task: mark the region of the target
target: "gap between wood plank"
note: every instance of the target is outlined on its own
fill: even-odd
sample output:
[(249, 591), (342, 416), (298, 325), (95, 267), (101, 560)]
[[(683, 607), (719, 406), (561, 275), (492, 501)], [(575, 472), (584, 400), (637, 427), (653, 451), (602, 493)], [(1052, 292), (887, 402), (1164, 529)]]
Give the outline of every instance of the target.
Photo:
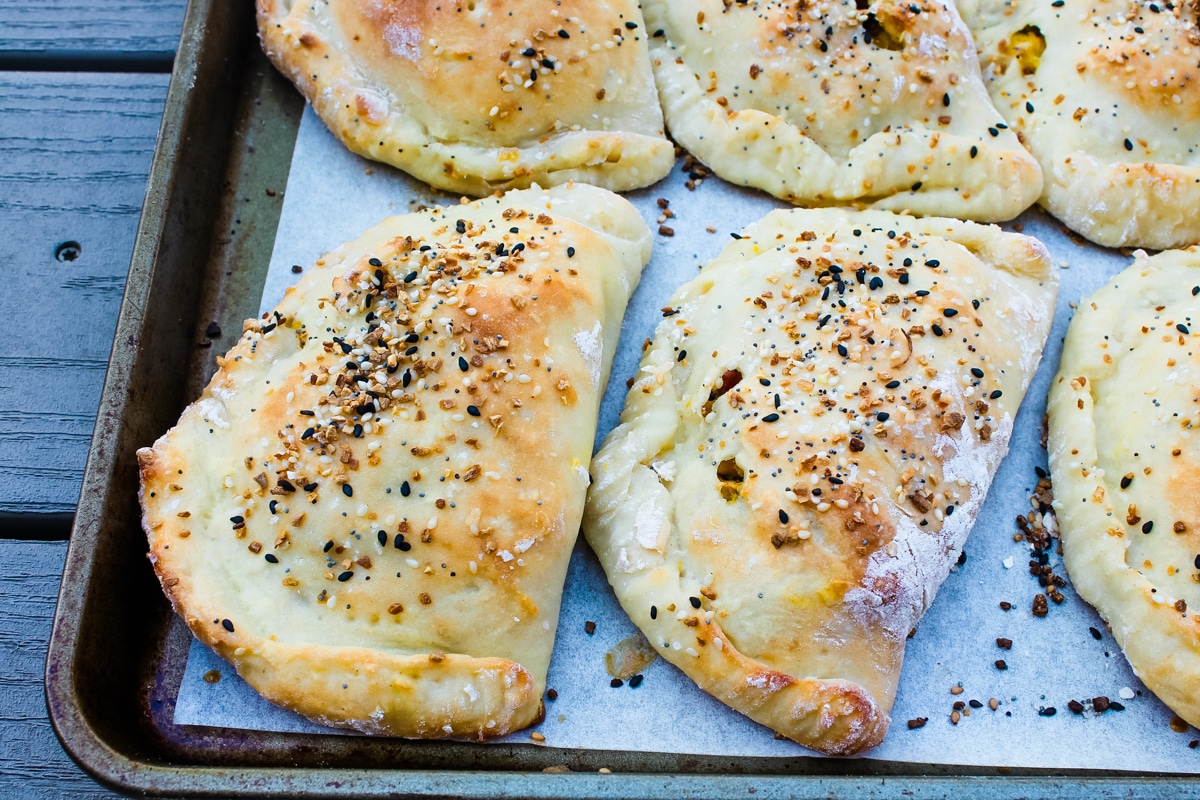
[(53, 72), (163, 73), (171, 73), (174, 62), (174, 51), (158, 51), (140, 52), (126, 51), (100, 52), (73, 50), (34, 52), (11, 50), (0, 50), (0, 71)]

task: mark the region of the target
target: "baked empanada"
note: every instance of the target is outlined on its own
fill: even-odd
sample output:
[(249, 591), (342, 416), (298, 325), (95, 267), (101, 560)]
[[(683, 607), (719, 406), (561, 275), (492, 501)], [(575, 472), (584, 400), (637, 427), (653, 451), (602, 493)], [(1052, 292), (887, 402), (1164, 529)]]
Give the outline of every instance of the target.
[(1149, 256), (1138, 251), (1132, 265), (1079, 305), (1065, 341), (1061, 365), (1049, 394), (1049, 455), (1064, 562), (1076, 591), (1103, 615), (1137, 675), (1168, 706), (1194, 726), (1200, 722), (1200, 630), (1194, 613), (1200, 608), (1200, 440), (1200, 247)]
[(396, 166), (439, 189), (482, 195), (499, 189), (582, 181), (617, 191), (647, 186), (668, 174), (674, 161), (674, 146), (665, 138), (638, 7), (634, 0), (598, 0), (564, 6), (554, 0), (256, 0), (262, 46), (278, 68), (294, 82), (332, 132), (354, 153)]
[(651, 57), (667, 124), (674, 138), (725, 180), (766, 191), (797, 204), (816, 206), (855, 204), (896, 211), (994, 221), (1012, 219), (1036, 200), (1042, 188), (1039, 166), (1007, 128), (983, 86), (971, 39), (953, 4), (937, 0), (857, 2), (850, 0), (799, 2), (776, 0), (644, 0), (643, 9), (651, 38)]
[(960, 7), (976, 39), (986, 83), (998, 108), (1041, 164), (1045, 182), (1040, 204), (1078, 233), (1104, 246), (1179, 247), (1200, 240), (1200, 218), (1194, 212), (1200, 201), (1200, 37), (1195, 5), (1167, 2), (1110, 3), (1093, 0), (961, 0)]
[(235, 666), (241, 676), (267, 699), (326, 724), (400, 736), (481, 738), (502, 735), (539, 720), (567, 563), (580, 526), (600, 399), (627, 301), (650, 254), (650, 232), (629, 202), (600, 188), (581, 186), (514, 191), (502, 197), (391, 218), (318, 261), (272, 312), (250, 322), (202, 395), (153, 447), (139, 450), (143, 520), (153, 563), (167, 596), (198, 638)]
[(804, 745), (831, 754), (851, 754), (880, 743), (888, 725), (906, 640), (957, 558), (1009, 442), (1013, 421), (1051, 325), (1057, 282), (1046, 249), (1034, 239), (974, 223), (830, 209), (775, 211), (747, 229), (671, 299), (627, 398), (621, 420), (595, 459), (583, 528), (625, 610), (659, 652), (719, 700)]

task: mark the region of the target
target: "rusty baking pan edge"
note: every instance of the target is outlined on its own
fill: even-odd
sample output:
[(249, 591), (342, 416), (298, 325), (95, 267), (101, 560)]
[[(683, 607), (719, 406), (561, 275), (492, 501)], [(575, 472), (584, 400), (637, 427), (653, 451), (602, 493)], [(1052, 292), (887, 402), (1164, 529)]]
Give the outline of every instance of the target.
[[(247, 0), (191, 0), (185, 19), (70, 543), (47, 659), (46, 696), (50, 719), (65, 749), (88, 773), (117, 790), (142, 795), (210, 797), (437, 797), (617, 798), (948, 797), (1200, 797), (1200, 783), (1191, 777), (923, 765), (868, 760), (735, 758), (399, 740), (227, 730), (173, 725), (174, 700), (190, 633), (171, 612), (147, 563), (137, 504), (135, 450), (166, 431), (211, 375), (213, 357), (237, 341), (243, 318), (254, 315), (273, 244), (302, 103), (289, 84), (270, 68), (255, 41), (252, 3)], [(542, 772), (548, 767), (569, 768), (570, 774)]]

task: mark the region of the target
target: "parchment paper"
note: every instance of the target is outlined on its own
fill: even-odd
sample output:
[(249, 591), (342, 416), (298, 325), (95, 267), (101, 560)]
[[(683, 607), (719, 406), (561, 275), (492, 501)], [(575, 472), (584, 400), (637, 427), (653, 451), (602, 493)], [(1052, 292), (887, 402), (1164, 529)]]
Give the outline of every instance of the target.
[[(1028, 512), (1036, 466), (1047, 466), (1040, 440), (1047, 387), (1056, 370), (1072, 303), (1099, 287), (1131, 261), (1119, 253), (1073, 242), (1050, 216), (1032, 210), (1011, 225), (1046, 242), (1058, 265), (1062, 282), (1055, 322), (1041, 365), (1016, 422), (1014, 440), (966, 546), (967, 559), (949, 577), (909, 643), (891, 728), (884, 743), (865, 755), (872, 758), (947, 764), (1200, 772), (1200, 750), (1187, 747), (1200, 733), (1193, 729), (1171, 730), (1172, 714), (1136, 678), (1098, 615), (1067, 586), (1065, 602), (1040, 619), (1031, 614), (1032, 597), (1042, 590), (1028, 571), (1029, 545), (1013, 541), (1015, 514)], [(604, 652), (636, 630), (619, 606), (600, 567), (581, 537), (572, 556), (548, 684), (559, 692), (539, 729), (547, 746), (739, 756), (812, 755), (712, 699), (661, 658), (645, 670), (641, 686), (610, 688)], [(418, 204), (455, 203), (459, 198), (437, 193), (394, 169), (355, 157), (342, 147), (308, 108), (301, 125), (262, 305), (268, 311), (296, 278), (291, 265), (310, 266), (319, 256), (390, 215), (406, 213)], [(629, 306), (600, 418), (597, 445), (617, 421), (625, 395), (624, 381), (637, 370), (642, 340), (651, 334), (672, 291), (722, 248), (732, 233), (783, 203), (764, 194), (741, 190), (712, 177), (690, 192), (678, 165), (669, 179), (629, 196), (654, 231), (659, 225), (658, 197), (670, 200), (672, 237), (656, 235), (654, 255)], [(194, 641), (176, 705), (175, 723), (279, 731), (331, 731), (267, 703), (238, 678), (231, 667)], [(1067, 702), (1104, 695), (1125, 705), (1125, 711), (1071, 713)], [(954, 701), (982, 702), (955, 725), (949, 720)], [(910, 731), (907, 720), (928, 717), (926, 726)], [(1013, 640), (1010, 652), (996, 646), (997, 636)], [(527, 731), (508, 738), (532, 744)], [(594, 635), (584, 633), (587, 620), (597, 623)], [(1051, 556), (1057, 574), (1065, 573), (1057, 556)], [(1008, 670), (996, 669), (995, 659), (1005, 659)]]

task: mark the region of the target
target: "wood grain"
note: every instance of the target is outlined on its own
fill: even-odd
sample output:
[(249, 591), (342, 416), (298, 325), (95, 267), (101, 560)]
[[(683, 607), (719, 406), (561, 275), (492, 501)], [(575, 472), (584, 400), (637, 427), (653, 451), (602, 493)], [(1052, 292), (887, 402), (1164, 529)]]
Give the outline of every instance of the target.
[(43, 692), (43, 675), (46, 651), (66, 548), (66, 542), (5, 541), (4, 549), (7, 566), (4, 579), (0, 581), (0, 604), (8, 610), (0, 618), (0, 694), (5, 700), (0, 706), (0, 797), (21, 797), (30, 800), (56, 800), (60, 798), (113, 798), (117, 795), (101, 787), (75, 765), (61, 747), (48, 721)]
[(168, 69), (178, 41), (187, 0), (109, 0), (103, 3), (92, 0), (4, 0), (0, 5), (0, 61), (21, 56), (43, 60), (48, 68), (56, 68), (53, 60), (72, 59), (123, 59), (143, 64), (165, 60)]
[[(169, 75), (22, 73), (0, 72), (0, 269), (0, 463), (0, 536), (14, 536), (12, 514), (71, 514), (75, 506), (129, 262)], [(56, 249), (63, 242), (79, 243), (79, 257), (68, 261), (56, 260)]]

